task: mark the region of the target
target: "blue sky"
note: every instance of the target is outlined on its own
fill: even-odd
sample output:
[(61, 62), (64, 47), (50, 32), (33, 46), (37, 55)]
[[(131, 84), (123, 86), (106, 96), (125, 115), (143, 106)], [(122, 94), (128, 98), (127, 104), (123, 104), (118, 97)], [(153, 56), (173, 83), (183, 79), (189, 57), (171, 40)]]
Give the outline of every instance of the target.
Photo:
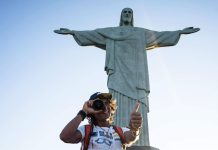
[(78, 149), (80, 145), (63, 144), (58, 137), (61, 130), (77, 113), (81, 108), (83, 103), (93, 92), (100, 91), (107, 92), (107, 77), (104, 71), (105, 52), (94, 47), (79, 47), (72, 37), (54, 34), (52, 30), (65, 27), (75, 30), (90, 30), (102, 27), (118, 26), (121, 10), (125, 7), (133, 8), (135, 25), (136, 26), (159, 31), (174, 30), (179, 30), (189, 26), (200, 27), (202, 31), (189, 35), (183, 35), (176, 46), (156, 49), (148, 52), (149, 69), (151, 89), (150, 100), (149, 126), (151, 146), (164, 150), (191, 150), (195, 149), (202, 150), (217, 150), (218, 118), (218, 67), (218, 53), (216, 48), (218, 31), (217, 11), (218, 1), (207, 1), (188, 0), (178, 1), (168, 0), (148, 1), (138, 0), (134, 1), (130, 0), (103, 0), (99, 1), (95, 0), (89, 1), (82, 0), (78, 1), (62, 0), (63, 1), (45, 0), (30, 1), (24, 0), (0, 1), (0, 16), (1, 20), (0, 27), (0, 103), (1, 133), (0, 142), (0, 148), (6, 150), (33, 150), (44, 149), (63, 150)]

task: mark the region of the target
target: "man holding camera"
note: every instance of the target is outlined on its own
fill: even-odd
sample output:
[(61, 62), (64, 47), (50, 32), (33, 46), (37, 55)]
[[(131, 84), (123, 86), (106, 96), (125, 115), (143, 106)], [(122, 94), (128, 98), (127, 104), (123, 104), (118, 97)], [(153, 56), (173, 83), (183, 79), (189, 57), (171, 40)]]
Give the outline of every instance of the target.
[[(129, 127), (121, 127), (112, 125), (114, 115), (117, 107), (116, 105), (116, 101), (112, 99), (112, 95), (109, 93), (103, 93), (97, 92), (92, 95), (89, 100), (84, 103), (82, 110), (80, 110), (76, 117), (73, 119), (65, 126), (60, 135), (60, 139), (66, 143), (77, 143), (81, 142), (82, 144), (81, 150), (103, 150), (101, 149), (110, 150), (108, 149), (115, 150), (120, 150), (125, 149), (126, 146), (129, 146), (135, 142), (139, 138), (140, 128), (142, 125), (142, 117), (138, 110), (141, 103), (137, 103), (133, 109), (132, 113), (130, 115)], [(79, 126), (80, 124), (87, 117), (89, 124), (87, 125)]]

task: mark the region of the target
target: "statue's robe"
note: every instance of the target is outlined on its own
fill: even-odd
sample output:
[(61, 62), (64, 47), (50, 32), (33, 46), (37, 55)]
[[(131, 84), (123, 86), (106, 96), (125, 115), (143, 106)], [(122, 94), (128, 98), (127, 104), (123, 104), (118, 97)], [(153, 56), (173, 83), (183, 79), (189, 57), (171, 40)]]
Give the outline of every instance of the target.
[(107, 51), (106, 52), (105, 70), (108, 75), (108, 80), (107, 84), (108, 88), (118, 103), (117, 115), (115, 120), (115, 124), (122, 126), (128, 125), (130, 113), (137, 99), (142, 103), (141, 107), (141, 111), (143, 116), (143, 120), (142, 137), (139, 141), (140, 145), (149, 145), (148, 131), (147, 122), (147, 112), (149, 111), (148, 96), (150, 91), (149, 82), (148, 68), (147, 61), (147, 54), (146, 50), (152, 49), (158, 47), (171, 46), (176, 45), (179, 40), (180, 36), (180, 31), (165, 31), (161, 32), (153, 31), (147, 29), (135, 27), (126, 27), (122, 26), (118, 27), (100, 28), (95, 30), (89, 31), (74, 31), (74, 37), (78, 44), (82, 46), (95, 46)]

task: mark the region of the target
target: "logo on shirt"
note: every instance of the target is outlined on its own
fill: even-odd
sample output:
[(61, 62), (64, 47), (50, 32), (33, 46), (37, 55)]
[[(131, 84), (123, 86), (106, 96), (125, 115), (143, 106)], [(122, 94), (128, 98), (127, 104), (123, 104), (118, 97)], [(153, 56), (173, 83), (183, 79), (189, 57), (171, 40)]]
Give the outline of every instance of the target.
[(97, 138), (99, 139), (95, 140), (96, 143), (101, 144), (105, 144), (109, 146), (111, 146), (112, 142), (109, 140), (102, 138)]

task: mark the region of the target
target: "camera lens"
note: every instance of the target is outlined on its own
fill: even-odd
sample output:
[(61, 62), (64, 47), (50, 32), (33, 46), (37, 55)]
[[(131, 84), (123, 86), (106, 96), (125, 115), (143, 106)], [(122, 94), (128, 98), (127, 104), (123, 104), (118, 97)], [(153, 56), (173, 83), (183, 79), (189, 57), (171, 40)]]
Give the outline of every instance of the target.
[(93, 103), (92, 108), (95, 110), (104, 110), (105, 109), (105, 105), (104, 105), (103, 101), (99, 100), (95, 100)]

